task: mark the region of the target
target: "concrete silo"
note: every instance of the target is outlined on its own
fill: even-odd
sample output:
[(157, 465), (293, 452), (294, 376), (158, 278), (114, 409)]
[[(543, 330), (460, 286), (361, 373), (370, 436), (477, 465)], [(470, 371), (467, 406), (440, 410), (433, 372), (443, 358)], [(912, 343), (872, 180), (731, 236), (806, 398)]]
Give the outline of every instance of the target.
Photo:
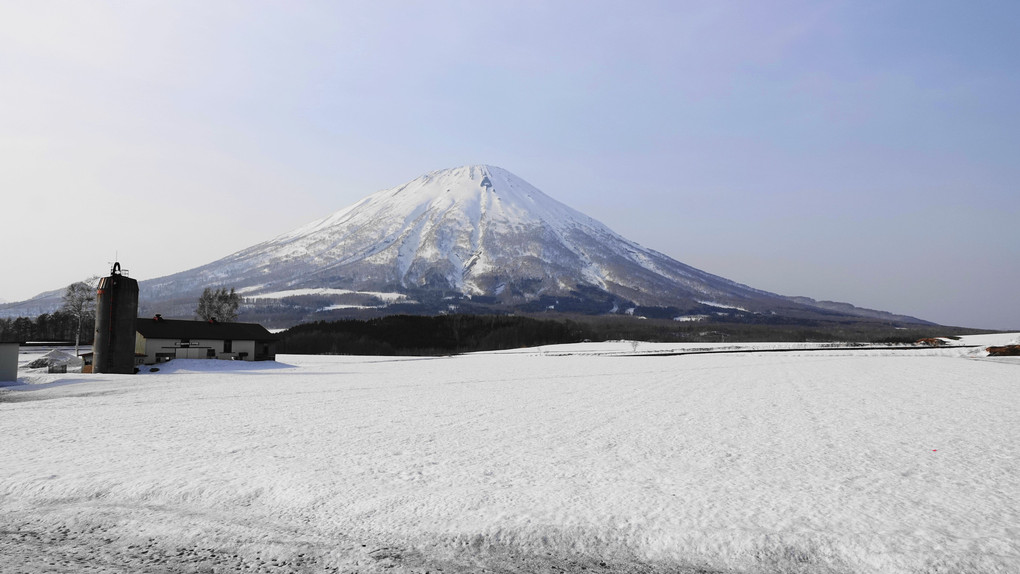
[(137, 313), (139, 288), (137, 281), (122, 275), (119, 262), (114, 264), (110, 275), (100, 279), (97, 289), (93, 367), (93, 373), (110, 373), (131, 374), (135, 372), (135, 324)]

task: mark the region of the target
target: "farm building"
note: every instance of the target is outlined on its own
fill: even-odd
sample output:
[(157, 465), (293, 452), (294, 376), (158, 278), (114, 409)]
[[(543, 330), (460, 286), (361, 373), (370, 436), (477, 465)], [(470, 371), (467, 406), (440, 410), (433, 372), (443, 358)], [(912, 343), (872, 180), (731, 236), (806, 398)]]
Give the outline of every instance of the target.
[(18, 365), (19, 343), (15, 342), (0, 342), (0, 381), (9, 382), (17, 380)]
[(258, 324), (165, 319), (158, 315), (152, 318), (140, 318), (135, 322), (136, 338), (135, 355), (145, 364), (154, 364), (176, 358), (209, 358), (257, 361), (275, 359), (277, 337)]

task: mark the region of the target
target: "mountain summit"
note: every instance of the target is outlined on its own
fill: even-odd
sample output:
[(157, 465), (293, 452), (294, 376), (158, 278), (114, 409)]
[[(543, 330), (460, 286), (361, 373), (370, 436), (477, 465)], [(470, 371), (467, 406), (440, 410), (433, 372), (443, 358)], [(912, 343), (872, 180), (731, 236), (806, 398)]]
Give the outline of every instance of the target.
[(252, 301), (316, 295), (320, 310), (416, 305), (419, 312), (433, 312), (453, 307), (476, 309), (478, 305), (528, 311), (553, 310), (592, 313), (613, 313), (636, 309), (657, 309), (658, 316), (695, 317), (700, 313), (777, 314), (803, 316), (806, 311), (889, 318), (893, 315), (846, 306), (838, 312), (823, 309), (807, 298), (792, 299), (752, 288), (694, 268), (621, 237), (601, 223), (557, 201), (507, 170), (487, 165), (473, 165), (431, 172), (403, 185), (374, 193), (353, 205), (293, 231), (198, 268), (141, 284), (145, 299), (165, 301), (193, 296), (205, 286), (235, 287)]

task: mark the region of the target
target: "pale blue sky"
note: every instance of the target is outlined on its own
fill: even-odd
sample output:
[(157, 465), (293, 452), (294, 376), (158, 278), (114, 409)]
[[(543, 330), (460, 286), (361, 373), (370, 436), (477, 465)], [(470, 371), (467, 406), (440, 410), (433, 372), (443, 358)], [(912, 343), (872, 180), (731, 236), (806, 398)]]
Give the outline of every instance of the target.
[(844, 301), (955, 325), (1020, 329), (1020, 160), (1020, 41), (1020, 2), (879, 1), (827, 2), (443, 2), (418, 2), (7, 2), (0, 5), (0, 299), (19, 300), (107, 270), (116, 252), (135, 278), (147, 279), (198, 266), (291, 229), (428, 171), (477, 162), (504, 167), (632, 240), (713, 273), (772, 292)]

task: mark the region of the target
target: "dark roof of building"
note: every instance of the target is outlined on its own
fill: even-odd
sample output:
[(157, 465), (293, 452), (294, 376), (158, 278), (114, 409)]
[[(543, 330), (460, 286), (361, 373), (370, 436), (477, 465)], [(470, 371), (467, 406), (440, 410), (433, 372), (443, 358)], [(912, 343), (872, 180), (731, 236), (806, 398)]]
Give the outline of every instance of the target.
[(136, 322), (136, 331), (145, 338), (166, 339), (184, 339), (243, 340), (272, 341), (279, 338), (257, 323), (240, 323), (205, 321), (198, 321), (152, 318), (138, 318)]

